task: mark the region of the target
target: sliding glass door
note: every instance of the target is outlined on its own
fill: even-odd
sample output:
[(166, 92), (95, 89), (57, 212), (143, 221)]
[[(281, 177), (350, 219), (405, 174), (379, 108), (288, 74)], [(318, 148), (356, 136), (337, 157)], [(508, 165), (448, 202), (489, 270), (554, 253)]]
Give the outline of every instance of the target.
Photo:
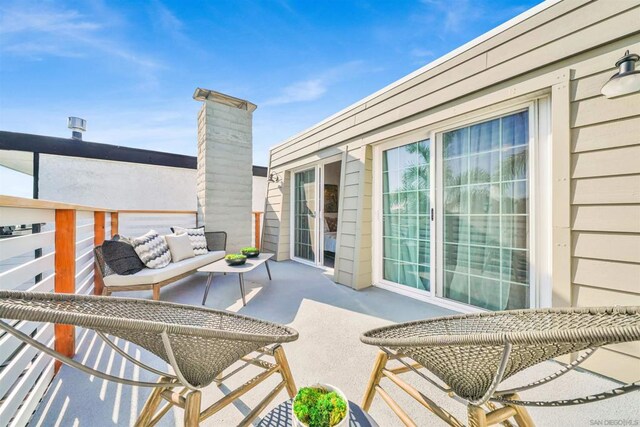
[(430, 144), (428, 140), (409, 144), (383, 151), (382, 156), (382, 239), (383, 251), (382, 276), (384, 280), (412, 288), (427, 291), (431, 290), (430, 279), (430, 214), (431, 210), (430, 195)]
[(410, 292), (443, 298), (489, 310), (513, 309), (530, 307), (530, 228), (529, 109), (463, 127), (434, 133), (431, 138), (438, 141), (437, 146), (430, 140), (380, 147), (378, 153), (378, 238), (380, 266), (377, 273), (378, 284), (395, 288), (402, 292)]
[(294, 193), (294, 224), (293, 228), (294, 240), (293, 256), (300, 259), (315, 263), (317, 258), (317, 214), (316, 168), (314, 168), (295, 173), (293, 189)]
[(524, 308), (529, 307), (529, 176), (528, 165), (529, 137), (528, 110), (518, 113), (444, 133), (442, 140), (444, 232), (444, 297), (482, 308), (494, 310)]

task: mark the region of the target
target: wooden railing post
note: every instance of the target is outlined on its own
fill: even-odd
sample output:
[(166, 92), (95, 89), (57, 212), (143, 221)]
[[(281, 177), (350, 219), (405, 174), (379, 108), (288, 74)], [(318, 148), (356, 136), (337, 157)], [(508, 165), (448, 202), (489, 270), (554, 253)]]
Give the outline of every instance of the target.
[[(99, 211), (94, 211), (94, 246), (99, 246), (104, 242), (105, 238), (105, 212)], [(94, 263), (94, 295), (101, 295), (103, 290), (104, 285), (101, 274), (98, 267), (97, 263)]]
[(260, 230), (261, 229), (260, 224), (260, 217), (262, 212), (254, 212), (255, 226), (255, 248), (260, 249), (260, 240), (261, 235)]
[(117, 233), (118, 235), (118, 227), (119, 221), (118, 212), (112, 212), (110, 213), (111, 221), (111, 237), (114, 237)]
[[(55, 214), (55, 270), (54, 293), (75, 293), (76, 257), (76, 211), (72, 209), (56, 209)], [(75, 330), (73, 326), (61, 324), (55, 324), (54, 328), (55, 334), (55, 350), (60, 353), (71, 358), (75, 355)], [(56, 373), (59, 369), (62, 362), (56, 361), (55, 367)]]

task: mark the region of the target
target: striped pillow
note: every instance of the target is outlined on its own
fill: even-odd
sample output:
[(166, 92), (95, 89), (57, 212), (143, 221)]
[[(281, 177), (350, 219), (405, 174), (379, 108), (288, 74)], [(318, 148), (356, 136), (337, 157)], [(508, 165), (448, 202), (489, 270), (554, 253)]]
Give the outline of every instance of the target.
[(131, 239), (131, 243), (135, 251), (146, 267), (154, 269), (162, 268), (168, 265), (171, 261), (171, 254), (165, 239), (154, 230), (151, 230), (143, 236)]
[(206, 240), (204, 227), (195, 228), (191, 228), (187, 229), (182, 227), (175, 226), (171, 228), (173, 232), (177, 235), (186, 233), (188, 236), (192, 246), (195, 256), (208, 254), (207, 242)]

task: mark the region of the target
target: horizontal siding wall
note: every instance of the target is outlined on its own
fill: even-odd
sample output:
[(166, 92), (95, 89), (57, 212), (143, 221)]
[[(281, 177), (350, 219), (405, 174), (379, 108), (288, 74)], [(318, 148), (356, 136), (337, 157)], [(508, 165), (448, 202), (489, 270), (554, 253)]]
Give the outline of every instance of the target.
[[(470, 118), (481, 109), (530, 93), (550, 92), (554, 84), (569, 82), (568, 102), (562, 101), (560, 108), (566, 110), (566, 117), (553, 123), (554, 131), (564, 127), (565, 133), (553, 135), (567, 151), (557, 150), (552, 164), (564, 163), (566, 172), (553, 171), (566, 183), (569, 172), (570, 189), (552, 192), (554, 208), (561, 206), (562, 214), (554, 210), (553, 225), (566, 231), (567, 236), (562, 242), (564, 249), (553, 248), (554, 253), (561, 251), (567, 274), (554, 276), (554, 290), (566, 289), (567, 298), (574, 306), (640, 304), (640, 105), (640, 94), (611, 99), (600, 97), (600, 88), (615, 71), (614, 64), (626, 49), (640, 53), (640, 2), (636, 0), (564, 0), (449, 60), (404, 80), (401, 84), (375, 95), (271, 150), (271, 169), (285, 171), (347, 150), (341, 201), (339, 251), (336, 263), (336, 281), (358, 288), (371, 279), (372, 175), (377, 172), (369, 169), (370, 144), (407, 136), (449, 125), (456, 120)], [(597, 352), (585, 366), (621, 380), (636, 380), (640, 375), (640, 351), (636, 345), (619, 345)], [(271, 230), (274, 244), (280, 248), (288, 244), (288, 210), (281, 207), (289, 199), (279, 190), (268, 195), (273, 207)]]
[[(614, 65), (610, 60), (594, 58), (589, 69), (576, 68), (571, 85), (571, 204), (572, 254), (572, 302), (574, 306), (640, 305), (640, 131), (640, 93), (608, 100), (600, 94), (600, 89), (615, 72)], [(623, 380), (632, 381), (640, 377), (640, 343), (629, 343), (600, 350), (585, 363), (585, 367)]]

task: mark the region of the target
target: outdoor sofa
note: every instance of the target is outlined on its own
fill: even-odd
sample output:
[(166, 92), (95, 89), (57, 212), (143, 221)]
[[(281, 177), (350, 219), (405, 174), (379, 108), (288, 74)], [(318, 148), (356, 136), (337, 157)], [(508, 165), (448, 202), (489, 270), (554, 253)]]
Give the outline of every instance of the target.
[(114, 292), (125, 291), (152, 290), (154, 300), (160, 300), (160, 288), (195, 273), (198, 269), (225, 257), (226, 251), (226, 232), (206, 232), (205, 236), (207, 241), (208, 253), (176, 262), (171, 262), (165, 267), (156, 269), (146, 268), (134, 274), (128, 275), (119, 275), (112, 271), (104, 261), (101, 245), (94, 248), (95, 262), (98, 267), (96, 272), (101, 276), (97, 279), (103, 281), (102, 295), (109, 296)]

